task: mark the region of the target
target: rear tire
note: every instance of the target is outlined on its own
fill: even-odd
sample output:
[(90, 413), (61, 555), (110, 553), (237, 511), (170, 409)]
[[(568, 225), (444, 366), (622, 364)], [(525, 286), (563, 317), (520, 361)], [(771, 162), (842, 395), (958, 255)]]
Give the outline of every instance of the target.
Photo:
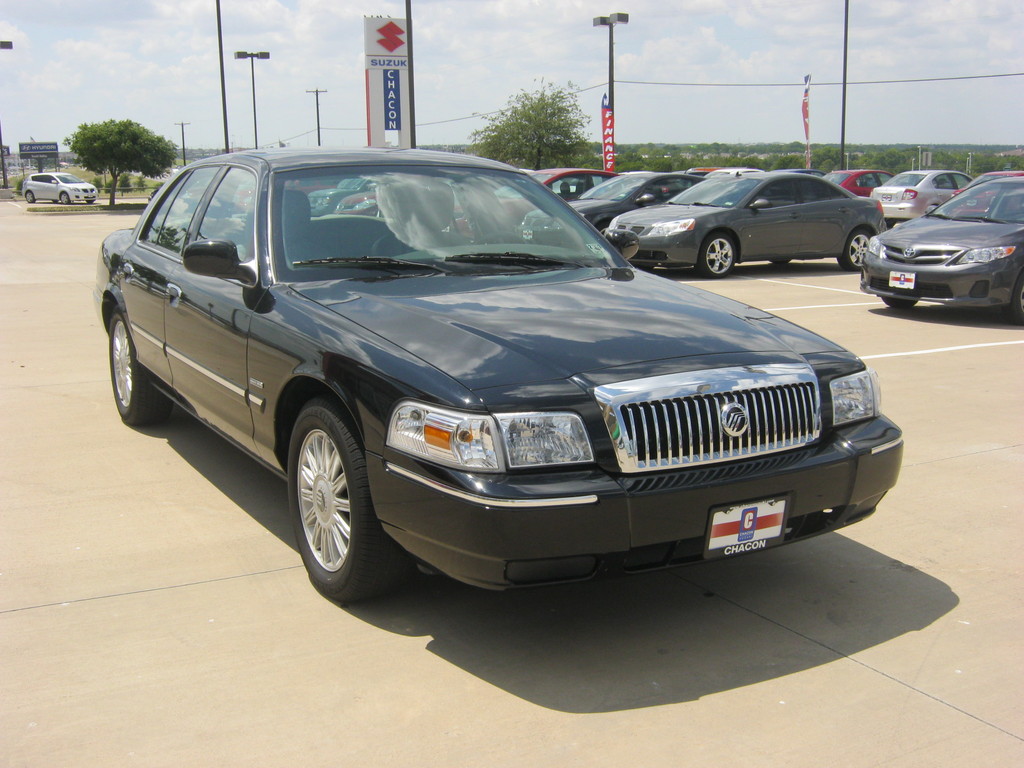
[(700, 248), (696, 265), (697, 272), (704, 277), (714, 279), (724, 278), (731, 273), (735, 265), (737, 256), (737, 248), (732, 238), (724, 233), (713, 233), (705, 239)]
[(868, 243), (871, 235), (864, 229), (853, 231), (849, 237), (842, 253), (838, 258), (839, 265), (843, 270), (856, 272), (860, 270), (868, 251)]
[(412, 560), (385, 532), (373, 509), (364, 454), (361, 446), (348, 427), (338, 406), (329, 399), (319, 398), (309, 402), (302, 410), (295, 424), (290, 441), (288, 470), (290, 509), (298, 548), (312, 585), (325, 597), (343, 603), (374, 597), (393, 590), (413, 572)]
[(25, 191), (24, 195), (25, 199), (28, 204), (34, 204), (36, 201), (36, 197), (32, 191)]
[(172, 401), (154, 385), (151, 373), (138, 362), (134, 345), (124, 315), (117, 311), (111, 319), (109, 329), (109, 357), (111, 380), (116, 407), (123, 422), (131, 426), (141, 426), (161, 423), (168, 418), (173, 407)]
[(908, 310), (913, 308), (918, 302), (916, 299), (907, 299), (887, 297), (881, 297), (882, 301), (890, 308), (898, 310)]

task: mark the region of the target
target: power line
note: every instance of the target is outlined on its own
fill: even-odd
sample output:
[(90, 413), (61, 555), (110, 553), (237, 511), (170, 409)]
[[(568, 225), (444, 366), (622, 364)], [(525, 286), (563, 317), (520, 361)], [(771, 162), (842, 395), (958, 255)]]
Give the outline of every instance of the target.
[[(946, 77), (863, 81), (849, 81), (846, 85), (870, 85), (933, 82), (944, 82), (1013, 77), (1022, 77), (1024, 73), (1007, 73), (1003, 74)], [(617, 80), (616, 82), (641, 85), (700, 87), (786, 87), (803, 86), (803, 82), (779, 83), (705, 83), (669, 82)], [(815, 82), (814, 87), (842, 85), (842, 82)]]

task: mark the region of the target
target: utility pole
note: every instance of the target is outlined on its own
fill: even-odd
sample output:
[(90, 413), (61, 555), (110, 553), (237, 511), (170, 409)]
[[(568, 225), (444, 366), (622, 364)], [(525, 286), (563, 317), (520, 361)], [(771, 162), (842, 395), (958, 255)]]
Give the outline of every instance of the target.
[(186, 125), (190, 125), (190, 122), (179, 122), (174, 124), (181, 127), (181, 140), (182, 162), (183, 166), (187, 164), (185, 142), (185, 133), (184, 128)]
[(315, 89), (313, 90), (306, 90), (306, 92), (315, 94), (316, 106), (316, 115), (317, 137), (317, 146), (321, 147), (321, 131), (320, 118), (319, 95), (321, 93), (327, 93), (327, 90)]

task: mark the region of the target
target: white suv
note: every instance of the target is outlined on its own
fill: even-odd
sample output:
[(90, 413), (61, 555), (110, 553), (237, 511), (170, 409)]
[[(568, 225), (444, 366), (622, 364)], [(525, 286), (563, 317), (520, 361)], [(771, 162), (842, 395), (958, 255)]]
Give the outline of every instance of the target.
[(93, 185), (67, 173), (39, 173), (31, 175), (24, 181), (22, 191), (26, 201), (31, 204), (37, 200), (50, 200), (67, 205), (73, 202), (83, 201), (87, 203), (95, 202), (97, 198), (97, 190)]

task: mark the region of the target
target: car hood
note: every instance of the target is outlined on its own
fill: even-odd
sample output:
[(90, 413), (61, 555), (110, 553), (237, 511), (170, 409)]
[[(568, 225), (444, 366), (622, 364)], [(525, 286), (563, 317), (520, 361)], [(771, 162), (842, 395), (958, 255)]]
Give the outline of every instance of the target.
[(625, 201), (614, 201), (598, 199), (577, 199), (566, 202), (581, 214), (600, 212), (618, 207), (626, 204)]
[(655, 373), (656, 362), (698, 356), (763, 353), (774, 359), (792, 361), (801, 353), (845, 351), (820, 337), (761, 311), (698, 289), (629, 269), (591, 269), (545, 274), (511, 284), (509, 277), (415, 277), (372, 283), (345, 281), (291, 286), (296, 291), (408, 351), (473, 390), (563, 379), (585, 373), (623, 367), (633, 377)]
[(621, 215), (618, 223), (625, 224), (649, 225), (659, 222), (681, 220), (679, 219), (700, 218), (722, 212), (729, 209), (716, 206), (704, 206), (669, 204), (662, 204), (632, 211)]
[(1024, 227), (1019, 224), (949, 220), (932, 217), (921, 217), (899, 225), (879, 236), (881, 241), (888, 245), (901, 248), (926, 244), (931, 245), (946, 245), (966, 247), (979, 247), (1002, 244), (1007, 241), (1019, 242), (1024, 234)]

